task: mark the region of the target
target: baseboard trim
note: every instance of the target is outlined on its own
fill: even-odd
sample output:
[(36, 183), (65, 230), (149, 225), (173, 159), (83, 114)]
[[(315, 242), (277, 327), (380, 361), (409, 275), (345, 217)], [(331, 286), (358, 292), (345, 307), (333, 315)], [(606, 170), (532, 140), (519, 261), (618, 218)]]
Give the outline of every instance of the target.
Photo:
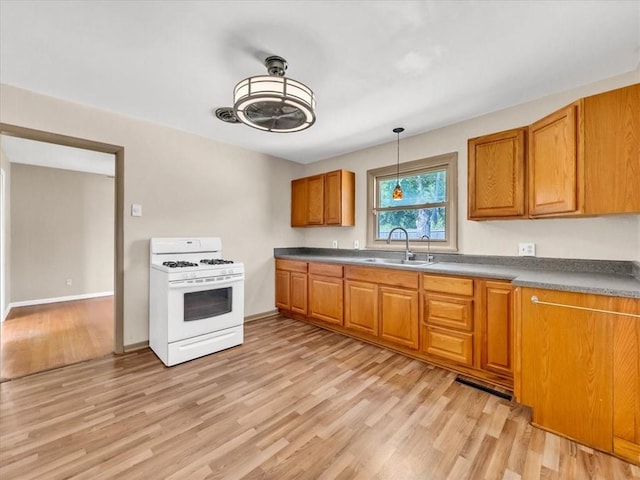
[(149, 342), (147, 341), (143, 341), (135, 343), (127, 345), (123, 346), (124, 353), (129, 353), (147, 348), (149, 347)]
[(278, 309), (251, 315), (244, 317), (244, 322), (250, 322), (254, 321), (272, 319), (278, 317), (280, 314)]
[(79, 300), (109, 296), (113, 296), (115, 292), (111, 291), (109, 292), (96, 292), (92, 293), (75, 295), (60, 297), (56, 297), (15, 302), (11, 302), (8, 307), (7, 316), (12, 308), (45, 304)]

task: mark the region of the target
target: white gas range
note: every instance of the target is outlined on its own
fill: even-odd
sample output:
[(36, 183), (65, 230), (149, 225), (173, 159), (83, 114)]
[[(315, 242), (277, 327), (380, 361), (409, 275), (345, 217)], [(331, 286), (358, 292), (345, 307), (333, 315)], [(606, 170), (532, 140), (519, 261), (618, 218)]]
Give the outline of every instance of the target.
[(151, 260), (150, 264), (149, 345), (166, 366), (170, 366), (241, 344), (243, 340), (244, 300), (244, 264), (222, 259), (222, 245), (219, 237), (197, 237), (193, 238), (152, 238), (150, 242)]

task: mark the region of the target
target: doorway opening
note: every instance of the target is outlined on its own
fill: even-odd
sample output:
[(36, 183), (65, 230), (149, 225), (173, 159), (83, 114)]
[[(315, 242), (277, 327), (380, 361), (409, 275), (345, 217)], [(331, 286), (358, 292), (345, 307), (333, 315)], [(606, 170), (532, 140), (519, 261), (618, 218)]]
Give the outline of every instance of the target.
[[(46, 176), (42, 185), (53, 185), (63, 182), (73, 185), (86, 183), (84, 198), (67, 198), (71, 215), (86, 215), (80, 236), (89, 243), (89, 247), (79, 249), (83, 256), (99, 254), (90, 247), (103, 243), (98, 240), (106, 235), (92, 230), (100, 227), (91, 223), (96, 202), (89, 195), (97, 191), (106, 192), (111, 224), (108, 229), (109, 242), (102, 246), (103, 257), (113, 257), (113, 263), (103, 264), (101, 275), (90, 275), (95, 263), (89, 262), (91, 267), (70, 273), (62, 273), (64, 279), (56, 278), (58, 284), (65, 282), (62, 290), (56, 290), (41, 301), (22, 301), (19, 297), (30, 298), (23, 292), (32, 287), (19, 273), (6, 276), (1, 286), (4, 302), (11, 307), (6, 320), (2, 325), (2, 345), (10, 340), (8, 325), (17, 326), (21, 320), (28, 321), (33, 327), (34, 346), (39, 353), (31, 365), (19, 365), (18, 370), (8, 362), (6, 354), (30, 357), (16, 350), (17, 344), (13, 344), (13, 352), (2, 351), (2, 377), (12, 378), (111, 353), (123, 353), (123, 191), (124, 148), (107, 144), (4, 124), (0, 124), (0, 132), (3, 137), (14, 137), (84, 150), (93, 153), (110, 154), (113, 174), (104, 175), (38, 166), (16, 164), (16, 179), (27, 176), (32, 181), (35, 173)], [(4, 241), (9, 234), (5, 222), (3, 243), (2, 270), (6, 272), (7, 259), (24, 258), (24, 251), (15, 250), (11, 243)], [(65, 257), (60, 247), (65, 240), (53, 238), (51, 251), (58, 251), (58, 256)], [(49, 342), (37, 339), (38, 329), (50, 330)], [(47, 262), (42, 258), (42, 240), (33, 261)], [(69, 347), (69, 338), (74, 337), (81, 342)], [(78, 284), (85, 286), (91, 294), (83, 294)], [(111, 277), (111, 282), (104, 284), (104, 274)], [(102, 277), (102, 285), (93, 277)], [(57, 220), (63, 223), (67, 220), (60, 216)], [(14, 271), (14, 265), (9, 264), (9, 271)], [(15, 370), (8, 373), (6, 367), (11, 367)], [(20, 203), (26, 203), (24, 194)], [(31, 297), (44, 297), (34, 293)], [(7, 176), (11, 179), (12, 174), (10, 170)], [(62, 226), (62, 233), (68, 227)], [(104, 248), (110, 249), (105, 255)], [(9, 196), (14, 195), (9, 188)], [(3, 201), (3, 211), (7, 202)], [(93, 239), (83, 237), (93, 235)], [(8, 251), (3, 247), (8, 243)], [(7, 194), (6, 186), (2, 191)], [(104, 194), (101, 201), (105, 202)]]

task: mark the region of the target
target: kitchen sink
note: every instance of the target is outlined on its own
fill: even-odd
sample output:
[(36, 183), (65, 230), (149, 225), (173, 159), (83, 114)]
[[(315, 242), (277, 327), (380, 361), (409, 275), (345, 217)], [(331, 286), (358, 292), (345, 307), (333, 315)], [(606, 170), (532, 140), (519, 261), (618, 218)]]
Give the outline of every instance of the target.
[(382, 264), (398, 265), (411, 266), (425, 266), (432, 265), (435, 263), (426, 261), (418, 260), (392, 259), (379, 258), (368, 258), (363, 261), (368, 262)]

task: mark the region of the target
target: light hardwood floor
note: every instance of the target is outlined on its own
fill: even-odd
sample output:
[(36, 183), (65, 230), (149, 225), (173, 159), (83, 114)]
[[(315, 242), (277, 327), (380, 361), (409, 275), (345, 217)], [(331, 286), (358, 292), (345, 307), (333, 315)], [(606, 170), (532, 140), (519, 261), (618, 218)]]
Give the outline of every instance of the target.
[(2, 343), (0, 347), (2, 358), (2, 368), (0, 376), (5, 379), (17, 378), (26, 375), (107, 355), (113, 352), (113, 329), (114, 317), (113, 296), (14, 308), (2, 325)]
[(246, 323), (244, 345), (168, 368), (148, 350), (117, 357), (106, 357), (0, 384), (0, 477), (4, 479), (278, 479), (401, 479), (615, 479), (640, 478), (640, 468), (529, 426), (528, 411), (511, 402), (454, 382), (455, 374), (295, 320), (279, 318)]

